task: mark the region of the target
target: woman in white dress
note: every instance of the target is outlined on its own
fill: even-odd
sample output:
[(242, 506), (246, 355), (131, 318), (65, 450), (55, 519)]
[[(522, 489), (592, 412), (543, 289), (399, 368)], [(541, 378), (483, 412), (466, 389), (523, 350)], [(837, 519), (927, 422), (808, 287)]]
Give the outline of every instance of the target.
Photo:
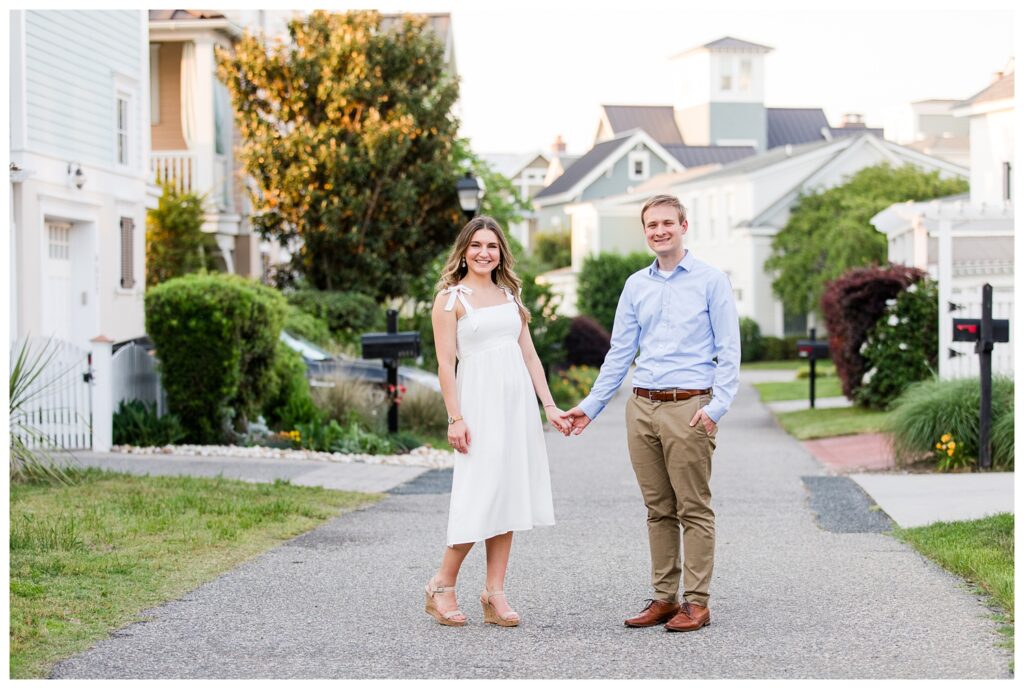
[(505, 626), (518, 626), (520, 617), (509, 606), (503, 591), (513, 532), (554, 523), (547, 455), (536, 399), (540, 398), (549, 422), (564, 435), (572, 429), (554, 403), (528, 328), (530, 315), (518, 297), (522, 283), (513, 270), (514, 260), (499, 224), (488, 216), (477, 216), (460, 231), (442, 272), (432, 314), (439, 379), (449, 421), (448, 439), (456, 453), (445, 553), (440, 567), (426, 586), (426, 611), (444, 626), (464, 626), (467, 618), (458, 608), (454, 588), (461, 564), (476, 541), (485, 541), (487, 572), (481, 600), (485, 622)]

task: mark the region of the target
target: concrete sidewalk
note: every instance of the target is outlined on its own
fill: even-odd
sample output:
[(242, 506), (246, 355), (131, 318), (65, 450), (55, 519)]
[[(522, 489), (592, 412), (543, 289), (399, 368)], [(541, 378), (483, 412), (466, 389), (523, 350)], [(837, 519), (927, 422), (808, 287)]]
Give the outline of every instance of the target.
[(960, 521), (977, 519), (999, 513), (1014, 513), (1014, 472), (976, 474), (857, 474), (849, 476), (867, 492), (876, 503), (899, 525), (906, 528), (921, 526), (940, 521)]
[(424, 467), (355, 463), (345, 463), (279, 458), (254, 458), (157, 455), (142, 455), (119, 453), (75, 452), (75, 460), (79, 465), (142, 475), (180, 475), (214, 477), (219, 476), (253, 482), (272, 482), (276, 480), (287, 480), (296, 485), (319, 486), (331, 489), (373, 493), (384, 492), (414, 479), (430, 469)]
[(427, 472), (376, 505), (335, 519), (264, 554), (173, 601), (143, 613), (142, 619), (54, 669), (55, 678), (1009, 678), (1010, 653), (1003, 649), (990, 610), (956, 578), (859, 518), (874, 515), (862, 493), (848, 478), (831, 476), (778, 427), (751, 387), (745, 385), (720, 429), (712, 482), (717, 544), (711, 603), (714, 624), (694, 634), (670, 634), (660, 628), (630, 629), (621, 624), (651, 596), (645, 509), (627, 456), (622, 393), (581, 437), (547, 434), (557, 526), (516, 534), (505, 591), (525, 621), (515, 630), (483, 625), (477, 597), (485, 574), (484, 548), (474, 548), (465, 562), (457, 593), (471, 623), (460, 629), (442, 627), (423, 613), (423, 587), (443, 555), (449, 498), (440, 471)]

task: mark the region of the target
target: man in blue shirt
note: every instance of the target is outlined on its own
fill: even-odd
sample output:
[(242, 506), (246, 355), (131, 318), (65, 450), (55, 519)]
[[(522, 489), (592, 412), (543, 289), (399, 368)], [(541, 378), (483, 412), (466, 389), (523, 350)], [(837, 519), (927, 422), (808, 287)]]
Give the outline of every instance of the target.
[[(648, 245), (657, 255), (656, 262), (628, 277), (617, 305), (610, 348), (589, 396), (564, 415), (572, 420), (576, 436), (599, 415), (623, 382), (640, 347), (626, 411), (629, 454), (647, 509), (654, 596), (640, 614), (624, 622), (629, 627), (646, 627), (664, 623), (669, 631), (694, 631), (710, 623), (708, 602), (714, 555), (714, 522), (709, 485), (717, 425), (737, 392), (740, 355), (738, 318), (728, 278), (720, 271), (694, 258), (682, 245), (688, 227), (685, 208), (675, 196), (659, 195), (647, 200), (640, 214)], [(680, 525), (683, 530), (683, 571), (680, 567)], [(678, 601), (681, 574), (684, 586), (682, 600)]]

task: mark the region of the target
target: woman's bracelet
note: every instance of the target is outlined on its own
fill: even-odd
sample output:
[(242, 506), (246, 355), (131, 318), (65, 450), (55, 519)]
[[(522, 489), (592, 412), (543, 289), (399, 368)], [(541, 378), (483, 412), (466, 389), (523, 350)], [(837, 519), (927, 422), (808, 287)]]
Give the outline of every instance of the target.
[(552, 407), (556, 407), (557, 409), (557, 405), (553, 403), (549, 404), (544, 405), (544, 408)]

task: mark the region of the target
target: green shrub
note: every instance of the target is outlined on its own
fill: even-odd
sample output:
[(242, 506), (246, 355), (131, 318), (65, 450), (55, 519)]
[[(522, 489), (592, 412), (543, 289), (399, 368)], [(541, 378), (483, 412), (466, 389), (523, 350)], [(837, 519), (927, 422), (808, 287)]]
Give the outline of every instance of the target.
[(775, 361), (792, 360), (798, 358), (796, 343), (798, 340), (803, 338), (799, 336), (789, 336), (782, 338), (771, 336), (763, 336), (761, 340), (762, 344), (763, 360), (768, 361)]
[(436, 437), (445, 435), (447, 431), (447, 412), (441, 394), (435, 391), (420, 385), (412, 385), (403, 397), (399, 409), (399, 420), (400, 428), (409, 430), (415, 433)]
[(910, 285), (895, 298), (887, 301), (885, 310), (869, 333), (861, 348), (866, 371), (854, 396), (858, 403), (869, 408), (884, 409), (912, 383), (934, 377), (938, 366), (938, 284), (926, 278)]
[(170, 409), (180, 420), (189, 440), (201, 443), (221, 442), (224, 434), (224, 420), (233, 416), (243, 428), (247, 416), (258, 410), (266, 389), (285, 310), (285, 300), (274, 290), (234, 275), (190, 275), (167, 281), (148, 290), (145, 296), (146, 329), (155, 344)]
[(268, 374), (267, 394), (264, 400), (262, 411), (269, 427), (281, 430), (290, 430), (296, 428), (297, 424), (310, 422), (321, 415), (311, 395), (306, 373), (306, 367), (300, 354), (280, 341), (277, 346), (273, 365)]
[(296, 425), (300, 435), (300, 444), (302, 448), (322, 452), (337, 452), (349, 454), (391, 454), (393, 449), (389, 440), (363, 428), (354, 419), (344, 426), (332, 419), (325, 423), (317, 419), (308, 423)]
[(566, 410), (576, 405), (588, 395), (599, 373), (599, 368), (587, 366), (572, 366), (549, 377), (549, 387), (555, 402), (561, 409)]
[(571, 233), (567, 231), (552, 231), (550, 232), (537, 232), (533, 238), (533, 254), (539, 262), (544, 270), (550, 270), (564, 267), (571, 264)]
[(283, 329), (291, 335), (324, 347), (329, 346), (331, 341), (331, 334), (326, 322), (322, 319), (300, 309), (288, 303), (284, 322)]
[(413, 450), (425, 444), (416, 433), (401, 430), (393, 434), (389, 434), (387, 438), (392, 447), (392, 451), (398, 454), (407, 454)]
[(147, 404), (139, 400), (122, 401), (113, 417), (113, 441), (114, 445), (159, 446), (174, 444), (183, 439), (186, 434), (177, 418), (172, 414), (166, 414), (161, 417), (157, 416), (155, 404)]
[(636, 252), (626, 255), (605, 253), (585, 258), (579, 277), (578, 288), (578, 308), (580, 313), (595, 318), (607, 331), (612, 332), (616, 307), (627, 278), (632, 274), (652, 263), (653, 257), (643, 252)]
[(374, 298), (359, 292), (326, 291), (304, 288), (287, 294), (288, 302), (305, 312), (323, 320), (332, 334), (341, 339), (352, 340), (365, 332), (382, 329), (384, 324), (384, 317), (382, 308)]
[(191, 192), (178, 191), (172, 184), (164, 184), (157, 207), (147, 211), (146, 247), (146, 286), (150, 287), (173, 278), (197, 272), (215, 271), (220, 250), (213, 235), (202, 230), (205, 212), (203, 198)]
[[(912, 384), (894, 403), (886, 424), (886, 431), (892, 433), (895, 458), (899, 465), (931, 457), (939, 459), (936, 446), (942, 443), (942, 436), (949, 434), (966, 457), (976, 460), (978, 452), (980, 393), (980, 383), (977, 378), (967, 379), (925, 381)], [(1013, 399), (1014, 383), (1012, 378), (994, 376), (992, 392), (993, 431), (991, 435), (993, 466), (1008, 469), (1013, 468)]]
[(740, 336), (741, 362), (751, 362), (763, 360), (764, 352), (764, 344), (759, 325), (754, 319), (747, 317), (740, 318)]

